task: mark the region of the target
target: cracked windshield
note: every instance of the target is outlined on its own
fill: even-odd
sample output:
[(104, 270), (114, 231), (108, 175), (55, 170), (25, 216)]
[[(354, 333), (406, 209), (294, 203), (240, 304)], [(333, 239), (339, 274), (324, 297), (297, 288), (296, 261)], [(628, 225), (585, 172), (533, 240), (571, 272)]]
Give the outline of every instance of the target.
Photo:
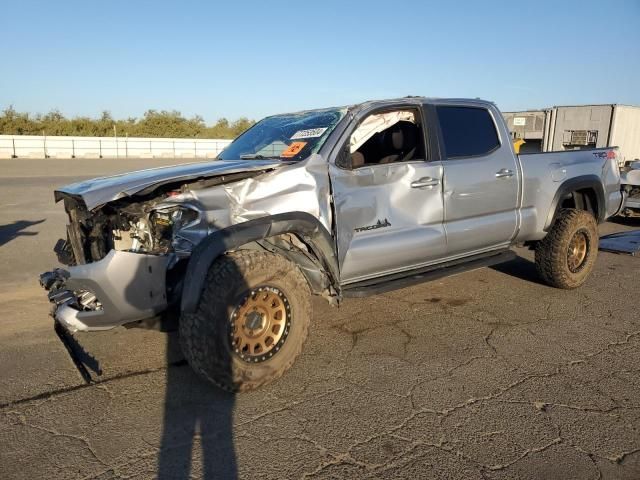
[(226, 148), (217, 158), (223, 160), (252, 159), (269, 159), (300, 160), (318, 151), (337, 124), (344, 116), (346, 108), (311, 111), (267, 117), (259, 122), (243, 134)]

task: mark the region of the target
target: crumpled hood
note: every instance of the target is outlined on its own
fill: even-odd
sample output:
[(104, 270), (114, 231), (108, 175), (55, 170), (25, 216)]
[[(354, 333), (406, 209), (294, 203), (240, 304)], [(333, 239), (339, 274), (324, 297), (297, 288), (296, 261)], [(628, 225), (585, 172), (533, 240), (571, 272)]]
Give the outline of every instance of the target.
[(60, 201), (65, 195), (69, 195), (82, 198), (86, 206), (90, 210), (114, 200), (124, 197), (133, 195), (149, 187), (156, 186), (176, 181), (185, 181), (243, 172), (271, 169), (289, 163), (276, 160), (217, 160), (209, 162), (201, 162), (148, 169), (110, 176), (102, 177), (71, 184), (58, 189), (54, 192), (55, 202)]

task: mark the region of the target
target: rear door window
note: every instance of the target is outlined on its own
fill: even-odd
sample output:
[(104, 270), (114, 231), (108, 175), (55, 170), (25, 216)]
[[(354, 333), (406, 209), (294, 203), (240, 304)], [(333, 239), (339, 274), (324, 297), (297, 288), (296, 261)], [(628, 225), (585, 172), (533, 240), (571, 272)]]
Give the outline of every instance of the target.
[(487, 109), (475, 107), (449, 106), (437, 106), (436, 109), (443, 138), (446, 155), (448, 159), (486, 155), (499, 147), (500, 142), (492, 116)]

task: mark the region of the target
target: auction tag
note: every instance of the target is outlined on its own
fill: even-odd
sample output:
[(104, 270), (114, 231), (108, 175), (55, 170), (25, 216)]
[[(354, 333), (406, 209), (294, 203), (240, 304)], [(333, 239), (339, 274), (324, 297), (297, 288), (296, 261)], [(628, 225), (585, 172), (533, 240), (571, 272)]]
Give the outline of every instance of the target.
[(323, 128), (317, 128), (297, 131), (290, 139), (300, 139), (320, 137), (327, 130), (327, 126)]
[(296, 156), (304, 147), (307, 143), (308, 142), (292, 142), (280, 155), (281, 157), (286, 158), (290, 158)]

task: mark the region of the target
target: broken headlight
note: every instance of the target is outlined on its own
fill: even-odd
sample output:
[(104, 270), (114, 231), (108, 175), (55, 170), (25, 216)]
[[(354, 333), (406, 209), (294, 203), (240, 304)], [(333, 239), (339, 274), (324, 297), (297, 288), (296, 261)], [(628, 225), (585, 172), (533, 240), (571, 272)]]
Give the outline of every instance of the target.
[(151, 213), (150, 218), (155, 244), (159, 250), (168, 250), (171, 246), (176, 253), (189, 252), (193, 246), (189, 240), (179, 233), (181, 231), (185, 229), (198, 224), (200, 219), (200, 212), (194, 208), (189, 206), (182, 205), (163, 208), (155, 210)]
[(151, 221), (155, 228), (164, 229), (169, 229), (176, 231), (186, 227), (195, 222), (199, 219), (199, 212), (191, 207), (183, 206), (178, 206), (174, 207), (169, 207), (162, 209), (154, 210), (151, 215)]

